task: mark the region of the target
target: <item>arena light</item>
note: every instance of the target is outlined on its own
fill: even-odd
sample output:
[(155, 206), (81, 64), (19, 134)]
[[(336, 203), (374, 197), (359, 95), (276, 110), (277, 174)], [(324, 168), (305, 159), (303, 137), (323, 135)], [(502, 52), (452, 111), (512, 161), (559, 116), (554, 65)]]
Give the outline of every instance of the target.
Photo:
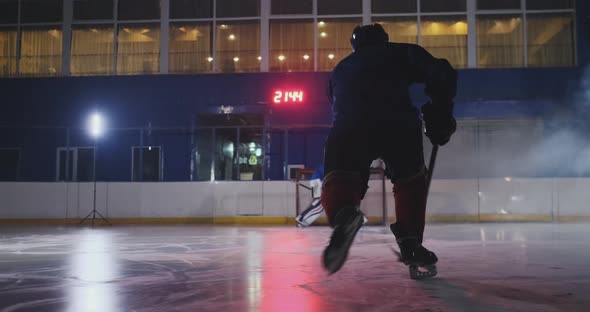
[(101, 114), (97, 112), (93, 112), (90, 116), (88, 120), (88, 128), (90, 136), (94, 139), (100, 138), (103, 135), (104, 131), (105, 123), (104, 125), (104, 120)]

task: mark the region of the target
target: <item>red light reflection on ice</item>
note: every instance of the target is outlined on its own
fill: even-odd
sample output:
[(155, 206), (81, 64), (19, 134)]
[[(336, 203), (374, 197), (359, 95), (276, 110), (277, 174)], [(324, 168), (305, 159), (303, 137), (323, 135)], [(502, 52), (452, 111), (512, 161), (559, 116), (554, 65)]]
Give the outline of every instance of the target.
[(323, 272), (317, 273), (321, 270), (319, 257), (311, 256), (308, 249), (313, 245), (309, 240), (311, 236), (307, 235), (293, 238), (293, 231), (284, 231), (265, 236), (263, 258), (263, 268), (264, 268), (262, 285), (263, 289), (260, 310), (264, 312), (277, 311), (304, 311), (315, 312), (328, 310), (320, 294), (323, 289), (313, 289), (320, 283), (316, 283), (318, 276), (323, 276)]

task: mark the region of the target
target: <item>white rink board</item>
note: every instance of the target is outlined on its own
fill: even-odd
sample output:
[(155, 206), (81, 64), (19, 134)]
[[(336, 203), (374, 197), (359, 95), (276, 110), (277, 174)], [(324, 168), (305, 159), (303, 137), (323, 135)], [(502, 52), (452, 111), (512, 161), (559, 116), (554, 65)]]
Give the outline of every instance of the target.
[[(295, 217), (295, 184), (290, 181), (260, 181), (220, 182), (171, 182), (133, 183), (129, 182), (97, 183), (97, 210), (110, 218), (171, 218), (252, 216)], [(555, 178), (525, 179), (513, 178), (510, 182), (502, 178), (492, 179), (443, 179), (433, 180), (428, 205), (427, 216), (441, 215), (474, 216), (486, 214), (576, 216), (590, 217), (590, 179), (580, 178)], [(84, 217), (93, 207), (93, 183), (33, 182), (0, 182), (0, 219), (52, 219)], [(381, 181), (372, 180), (368, 193), (361, 207), (370, 216), (382, 216)], [(386, 201), (389, 217), (394, 216), (394, 202), (390, 182), (386, 182)], [(302, 201), (301, 206), (305, 207), (308, 203)]]

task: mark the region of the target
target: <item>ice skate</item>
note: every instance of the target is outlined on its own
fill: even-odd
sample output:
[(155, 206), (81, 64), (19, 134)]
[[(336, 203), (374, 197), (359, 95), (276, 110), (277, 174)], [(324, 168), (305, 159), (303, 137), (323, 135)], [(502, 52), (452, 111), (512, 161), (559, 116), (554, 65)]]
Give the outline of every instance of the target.
[(331, 274), (337, 272), (342, 267), (346, 260), (351, 246), (357, 233), (364, 222), (364, 214), (356, 207), (352, 208), (344, 208), (339, 211), (335, 218), (336, 220), (334, 229), (328, 246), (325, 249), (323, 255), (323, 267)]
[(437, 275), (437, 271), (436, 264), (438, 260), (437, 256), (432, 252), (421, 245), (421, 238), (417, 237), (408, 236), (403, 233), (396, 224), (391, 224), (390, 228), (395, 237), (401, 252), (394, 250), (400, 261), (409, 267), (410, 278), (416, 280), (420, 280), (433, 277)]

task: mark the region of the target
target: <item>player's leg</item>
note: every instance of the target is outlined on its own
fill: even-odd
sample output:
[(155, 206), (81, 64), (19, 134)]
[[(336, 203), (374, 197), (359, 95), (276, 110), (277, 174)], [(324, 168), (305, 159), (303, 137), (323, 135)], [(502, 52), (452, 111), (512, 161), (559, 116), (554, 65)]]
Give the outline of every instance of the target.
[[(424, 162), (421, 125), (396, 132), (405, 133), (404, 137), (397, 137), (396, 146), (385, 150), (385, 158), (387, 174), (394, 184), (393, 190), (395, 203), (396, 223), (391, 225), (391, 229), (400, 248), (401, 256), (400, 260), (411, 267), (412, 278), (418, 278), (434, 276), (436, 272), (434, 265), (438, 261), (437, 256), (422, 246), (423, 235), (425, 223), (426, 200), (427, 194), (427, 174)], [(419, 271), (413, 270), (417, 266), (426, 267), (429, 271), (421, 276)]]
[(339, 270), (347, 259), (348, 252), (356, 234), (364, 222), (364, 216), (360, 210), (360, 203), (366, 192), (369, 173), (370, 158), (366, 156), (367, 149), (363, 147), (362, 135), (358, 133), (343, 133), (332, 130), (326, 142), (324, 160), (325, 174), (321, 199), (330, 225), (333, 229), (330, 241), (323, 254), (323, 265), (330, 274)]

